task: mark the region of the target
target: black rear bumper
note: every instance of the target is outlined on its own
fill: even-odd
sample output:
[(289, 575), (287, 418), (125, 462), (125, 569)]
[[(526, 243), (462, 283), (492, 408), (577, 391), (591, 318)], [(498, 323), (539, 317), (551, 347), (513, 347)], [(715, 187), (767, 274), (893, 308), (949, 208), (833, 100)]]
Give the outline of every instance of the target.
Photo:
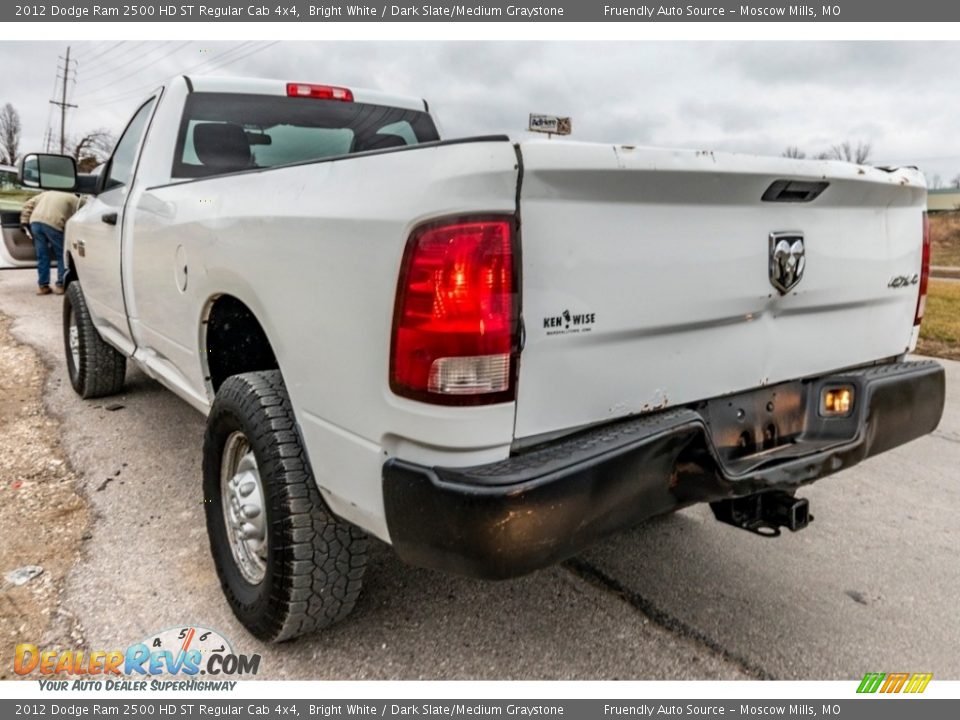
[[(714, 501), (778, 489), (790, 491), (935, 430), (946, 398), (943, 367), (932, 361), (894, 363), (768, 388), (604, 425), (529, 450), (493, 464), (464, 468), (427, 467), (392, 459), (383, 466), (383, 488), (387, 523), (394, 549), (402, 559), (416, 565), (485, 578), (508, 578), (562, 561), (608, 533), (697, 502)], [(845, 418), (821, 419), (818, 399), (824, 385), (852, 384), (856, 397), (852, 414)], [(772, 447), (737, 453), (737, 431), (780, 427), (782, 435)]]

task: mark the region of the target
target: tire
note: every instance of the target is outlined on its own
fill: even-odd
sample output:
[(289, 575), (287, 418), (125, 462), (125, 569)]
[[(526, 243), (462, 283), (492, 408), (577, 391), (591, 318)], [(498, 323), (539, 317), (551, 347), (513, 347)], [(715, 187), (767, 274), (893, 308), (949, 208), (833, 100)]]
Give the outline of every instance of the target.
[(75, 281), (68, 285), (64, 298), (63, 311), (63, 329), (66, 364), (71, 385), (81, 397), (86, 399), (102, 397), (118, 393), (123, 389), (126, 367), (126, 357), (103, 340), (93, 323), (79, 282)]
[(223, 592), (236, 617), (258, 639), (275, 642), (284, 641), (332, 625), (350, 614), (359, 596), (367, 559), (367, 539), (362, 531), (332, 515), (321, 497), (309, 464), (280, 371), (264, 371), (232, 376), (221, 385), (209, 414), (203, 453), (203, 475), (207, 526), (211, 550)]

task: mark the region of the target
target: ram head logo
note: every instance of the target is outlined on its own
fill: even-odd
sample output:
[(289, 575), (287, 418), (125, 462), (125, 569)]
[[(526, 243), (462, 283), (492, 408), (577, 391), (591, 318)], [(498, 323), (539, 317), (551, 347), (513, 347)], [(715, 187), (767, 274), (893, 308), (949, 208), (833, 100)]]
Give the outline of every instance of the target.
[(805, 266), (805, 256), (804, 235), (799, 232), (776, 232), (769, 235), (769, 281), (783, 296), (797, 285), (802, 278)]

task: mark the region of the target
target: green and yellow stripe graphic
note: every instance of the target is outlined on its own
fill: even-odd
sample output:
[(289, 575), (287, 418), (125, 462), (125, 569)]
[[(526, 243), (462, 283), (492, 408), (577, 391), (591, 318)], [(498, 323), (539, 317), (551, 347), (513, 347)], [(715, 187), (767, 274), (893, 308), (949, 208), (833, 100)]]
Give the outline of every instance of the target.
[(856, 692), (868, 694), (877, 693), (923, 693), (933, 676), (932, 673), (866, 673), (863, 678)]

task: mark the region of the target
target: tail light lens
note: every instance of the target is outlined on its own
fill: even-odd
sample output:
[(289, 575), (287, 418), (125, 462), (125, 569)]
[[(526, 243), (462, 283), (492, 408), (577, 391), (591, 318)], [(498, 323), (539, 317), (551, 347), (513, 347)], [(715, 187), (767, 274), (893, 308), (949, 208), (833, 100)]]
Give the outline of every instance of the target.
[(346, 88), (322, 85), (303, 83), (287, 83), (286, 88), (288, 97), (298, 97), (320, 99), (335, 100), (347, 102), (353, 102), (353, 96), (351, 90)]
[(930, 269), (930, 259), (931, 245), (930, 224), (926, 211), (923, 214), (923, 236), (922, 261), (919, 285), (919, 291), (914, 323), (915, 327), (920, 325), (924, 315)]
[(514, 219), (510, 217), (483, 218), (426, 224), (417, 229), (409, 238), (401, 268), (395, 310), (391, 355), (390, 384), (395, 394), (436, 404), (455, 405), (491, 404), (515, 399), (515, 362), (518, 344), (518, 292), (514, 247)]

